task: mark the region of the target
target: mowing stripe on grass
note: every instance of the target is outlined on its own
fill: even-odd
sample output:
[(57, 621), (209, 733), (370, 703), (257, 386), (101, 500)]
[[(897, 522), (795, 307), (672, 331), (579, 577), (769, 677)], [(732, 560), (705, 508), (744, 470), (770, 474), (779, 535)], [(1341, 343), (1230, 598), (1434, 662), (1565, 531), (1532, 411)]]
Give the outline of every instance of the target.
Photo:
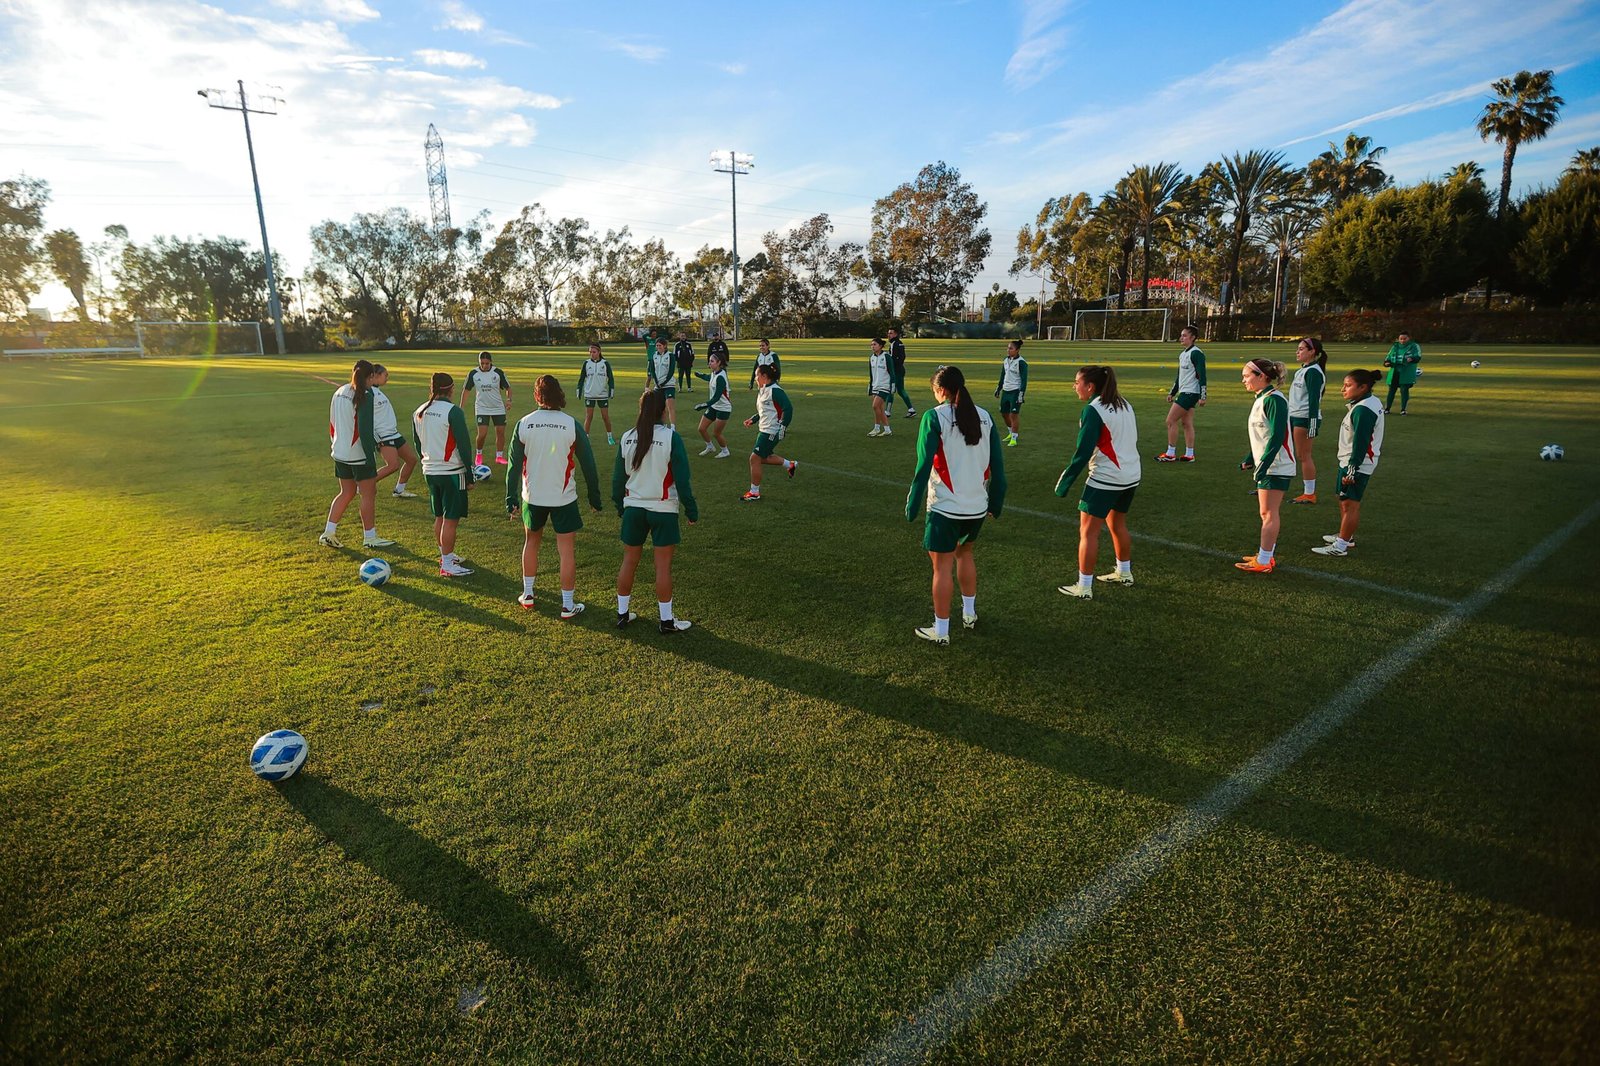
[[(1383, 584), (1342, 574), (1279, 563), (1276, 570), (1286, 573), (1328, 581), (1404, 598), (1437, 606), (1454, 606), (1457, 601), (1448, 598)], [(1240, 557), (1239, 553), (1178, 541), (1147, 533), (1133, 532), (1132, 536), (1135, 540), (1171, 549), (1237, 562)], [(877, 476), (806, 462), (806, 470), (818, 470), (886, 485), (900, 486), (906, 483)], [(1074, 519), (1064, 515), (1040, 511), (1008, 504), (1006, 511), (1060, 523), (1073, 523)]]
[(200, 399), (207, 401), (222, 399), (245, 398), (302, 394), (323, 393), (323, 389), (314, 390), (303, 388), (299, 389), (230, 394), (198, 395), (182, 395), (155, 397), (77, 401), (15, 405), (0, 404), (0, 411), (9, 412), (27, 410), (81, 406), (111, 407), (124, 404), (178, 401)]
[(1058, 902), (1012, 939), (996, 947), (977, 967), (960, 977), (866, 1050), (857, 1061), (866, 1065), (920, 1063), (946, 1046), (967, 1023), (1097, 927), (1101, 920), (1187, 848), (1212, 833), (1224, 819), (1385, 688), (1389, 680), (1425, 655), (1600, 515), (1600, 502), (1596, 502), (1379, 662), (1365, 670), (1328, 701), (1260, 751), (1229, 778), (1115, 861), (1075, 894)]

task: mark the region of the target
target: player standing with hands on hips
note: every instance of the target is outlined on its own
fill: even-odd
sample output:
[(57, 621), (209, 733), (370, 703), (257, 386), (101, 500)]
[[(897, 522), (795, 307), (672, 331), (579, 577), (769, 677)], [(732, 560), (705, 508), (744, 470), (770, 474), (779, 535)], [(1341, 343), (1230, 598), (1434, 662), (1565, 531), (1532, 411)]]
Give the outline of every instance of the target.
[(483, 447), (491, 422), (495, 428), (496, 445), (495, 462), (502, 465), (507, 464), (504, 453), (506, 420), (511, 392), (508, 380), (503, 371), (493, 365), (491, 354), (485, 351), (480, 353), (478, 367), (468, 372), (463, 388), (463, 401), (468, 390), (474, 393), (474, 410), (477, 426), (475, 465), (483, 465)]
[(659, 389), (642, 395), (638, 421), (621, 439), (613, 470), (612, 499), (622, 520), (619, 534), (625, 550), (617, 581), (617, 628), (624, 628), (638, 617), (630, 608), (631, 593), (646, 538), (652, 540), (660, 633), (675, 634), (691, 628), (691, 622), (674, 616), (673, 601), (672, 558), (681, 538), (678, 521), (680, 499), (691, 526), (698, 520), (698, 508), (692, 491), (690, 467), (681, 437), (670, 426), (664, 425), (665, 398)]
[(473, 472), (467, 465), (466, 456), (470, 454), (471, 442), (464, 411), (453, 403), (454, 383), (449, 373), (437, 372), (431, 376), (431, 399), (416, 410), (413, 418), (414, 438), (430, 493), (430, 506), (435, 518), (435, 536), (441, 552), (440, 575), (448, 577), (472, 575), (473, 570), (463, 566), (455, 550), (458, 523), (468, 512), (468, 494), (474, 482)]
[(1344, 378), (1342, 394), (1349, 407), (1341, 426), (1337, 452), (1339, 481), (1340, 527), (1337, 534), (1324, 537), (1325, 545), (1312, 548), (1313, 553), (1334, 557), (1344, 557), (1353, 546), (1360, 518), (1361, 503), (1368, 480), (1377, 467), (1383, 443), (1386, 411), (1372, 394), (1373, 387), (1383, 377), (1379, 371), (1352, 370)]
[(1003, 361), (999, 380), (994, 394), (1000, 401), (1000, 413), (1010, 432), (1004, 443), (1014, 448), (1020, 441), (1020, 410), (1025, 399), (1028, 377), (1027, 361), (1020, 356), (1023, 341), (1015, 339), (1008, 343), (1006, 355)]
[(749, 460), (750, 488), (741, 498), (744, 502), (760, 502), (763, 465), (782, 465), (791, 479), (796, 475), (798, 462), (773, 454), (776, 445), (785, 435), (793, 415), (793, 406), (784, 389), (777, 384), (777, 367), (771, 364), (760, 364), (752, 374), (761, 385), (757, 400), (757, 414), (744, 421), (745, 426), (759, 423), (758, 436)]
[(550, 375), (541, 375), (534, 384), (537, 409), (520, 419), (513, 433), (511, 459), (506, 480), (506, 506), (509, 515), (521, 515), (526, 532), (522, 560), (523, 591), (517, 602), (524, 608), (534, 607), (534, 587), (543, 529), (548, 520), (556, 532), (562, 602), (561, 619), (570, 620), (586, 608), (575, 600), (575, 533), (584, 526), (578, 506), (574, 467), (582, 471), (591, 510), (598, 512), (601, 507), (597, 470), (589, 439), (573, 417), (563, 411), (567, 401), (558, 380)]
[[(1171, 402), (1166, 421), (1168, 444), (1166, 451), (1156, 457), (1158, 462), (1193, 462), (1195, 441), (1194, 408), (1206, 405), (1206, 373), (1205, 354), (1197, 347), (1198, 329), (1191, 324), (1180, 329), (1180, 341), (1183, 346), (1178, 358), (1178, 372), (1166, 398)], [(1185, 438), (1185, 454), (1180, 458), (1175, 451), (1180, 427)]]
[(358, 510), (364, 531), (363, 546), (369, 548), (390, 547), (396, 542), (378, 536), (375, 526), (378, 442), (375, 429), (374, 396), (370, 383), (376, 371), (375, 365), (362, 358), (353, 365), (350, 383), (339, 387), (331, 398), (329, 427), (332, 459), (339, 490), (330, 505), (324, 531), (318, 538), (319, 545), (336, 548), (344, 547), (336, 535), (338, 524), (350, 501), (359, 494)]
[(590, 432), (594, 411), (599, 408), (606, 431), (608, 445), (614, 446), (615, 442), (609, 414), (609, 402), (615, 392), (614, 374), (607, 360), (603, 357), (601, 345), (597, 342), (589, 345), (587, 359), (581, 367), (578, 382), (578, 392), (585, 405), (584, 434)]
[(1257, 554), (1234, 564), (1241, 571), (1270, 574), (1275, 569), (1275, 548), (1281, 523), (1281, 505), (1296, 468), (1289, 422), (1288, 401), (1275, 385), (1282, 377), (1284, 366), (1277, 361), (1257, 358), (1246, 362), (1241, 372), (1243, 386), (1256, 395), (1247, 423), (1260, 515), (1262, 524)]
[[(1084, 600), (1092, 599), (1094, 580), (1132, 586), (1131, 540), (1126, 517), (1141, 479), (1141, 464), (1137, 449), (1137, 431), (1133, 408), (1119, 392), (1114, 369), (1108, 366), (1085, 366), (1078, 371), (1073, 384), (1079, 399), (1087, 402), (1080, 415), (1076, 451), (1054, 488), (1057, 497), (1065, 497), (1077, 475), (1087, 467), (1086, 485), (1079, 504), (1080, 524), (1077, 583), (1058, 588), (1058, 592)], [(1093, 573), (1097, 559), (1099, 535), (1102, 527), (1109, 529), (1117, 561), (1117, 570), (1097, 577)]]

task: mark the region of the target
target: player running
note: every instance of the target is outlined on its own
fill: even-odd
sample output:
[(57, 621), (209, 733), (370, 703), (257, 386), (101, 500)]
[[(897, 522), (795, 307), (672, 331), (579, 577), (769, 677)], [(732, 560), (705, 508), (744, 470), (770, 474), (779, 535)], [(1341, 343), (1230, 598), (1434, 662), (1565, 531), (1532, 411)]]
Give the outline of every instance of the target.
[[(695, 409), (703, 413), (697, 429), (706, 445), (699, 454), (703, 456), (715, 453), (715, 458), (725, 458), (731, 455), (724, 436), (724, 430), (733, 410), (726, 371), (725, 355), (713, 351), (708, 357), (711, 374), (695, 372), (695, 376), (707, 381), (710, 394), (706, 402), (695, 405)], [(714, 434), (715, 443), (711, 442)]]
[(363, 548), (379, 548), (393, 546), (395, 542), (378, 536), (375, 524), (378, 440), (376, 435), (375, 400), (371, 383), (377, 367), (362, 358), (353, 365), (350, 383), (340, 386), (334, 393), (330, 402), (329, 428), (333, 463), (339, 490), (329, 507), (324, 532), (317, 538), (320, 545), (335, 548), (344, 547), (337, 537), (337, 526), (352, 499), (359, 495), (358, 511), (363, 529)]
[(666, 400), (660, 389), (643, 394), (637, 424), (623, 434), (614, 465), (611, 496), (621, 518), (620, 537), (625, 548), (617, 582), (617, 628), (624, 628), (638, 617), (630, 608), (631, 593), (646, 538), (652, 541), (660, 633), (675, 634), (691, 628), (691, 622), (674, 616), (673, 603), (672, 558), (681, 538), (678, 520), (680, 499), (690, 525), (698, 520), (698, 510), (691, 486), (691, 472), (682, 440), (673, 428), (664, 424)]
[[(1126, 517), (1142, 476), (1135, 417), (1131, 404), (1120, 395), (1113, 367), (1091, 365), (1079, 369), (1073, 384), (1079, 399), (1087, 403), (1080, 414), (1076, 451), (1054, 488), (1057, 497), (1065, 497), (1078, 474), (1087, 469), (1086, 484), (1079, 504), (1080, 522), (1077, 583), (1058, 587), (1060, 593), (1084, 600), (1092, 599), (1094, 580), (1132, 586), (1131, 540)], [(1095, 577), (1100, 529), (1109, 529), (1117, 564), (1117, 570)]]
[(471, 575), (473, 570), (463, 565), (455, 550), (458, 523), (468, 512), (468, 494), (475, 480), (466, 460), (472, 442), (464, 411), (453, 403), (454, 381), (448, 373), (437, 372), (432, 375), (430, 400), (417, 409), (413, 418), (414, 438), (429, 489), (436, 539), (440, 549), (440, 574), (449, 578)]
[(868, 392), (873, 413), (873, 428), (867, 435), (871, 437), (892, 435), (887, 408), (893, 397), (894, 381), (891, 358), (885, 350), (885, 342), (879, 338), (871, 340), (871, 353), (869, 357), (869, 371)]
[(1020, 409), (1025, 400), (1028, 377), (1028, 362), (1021, 357), (1022, 339), (1014, 339), (1009, 342), (994, 395), (1000, 400), (1000, 414), (1009, 431), (1005, 446), (1015, 447), (1020, 441)]
[(792, 419), (793, 407), (784, 389), (777, 384), (778, 369), (775, 364), (759, 364), (752, 373), (761, 386), (757, 401), (757, 414), (744, 421), (746, 427), (759, 422), (759, 431), (749, 462), (751, 483), (749, 490), (740, 498), (745, 502), (760, 502), (763, 465), (782, 465), (791, 479), (796, 475), (798, 462), (772, 454), (777, 442), (783, 438)]
[(474, 394), (474, 412), (477, 426), (475, 464), (483, 465), (483, 448), (490, 424), (494, 424), (496, 442), (495, 463), (503, 465), (507, 462), (504, 453), (506, 419), (511, 392), (508, 380), (503, 371), (493, 365), (491, 354), (485, 351), (480, 353), (478, 366), (468, 372), (463, 385), (463, 403), (468, 390)]
[(1383, 377), (1382, 372), (1373, 370), (1352, 370), (1343, 379), (1342, 394), (1349, 407), (1341, 426), (1337, 451), (1340, 527), (1337, 534), (1323, 537), (1325, 544), (1311, 549), (1315, 554), (1342, 558), (1352, 549), (1360, 518), (1361, 504), (1368, 481), (1378, 464), (1383, 442), (1386, 416), (1385, 409), (1373, 394), (1373, 388)]
[[(1194, 408), (1206, 405), (1206, 372), (1205, 355), (1196, 345), (1198, 330), (1194, 325), (1185, 325), (1180, 331), (1180, 341), (1183, 346), (1178, 358), (1178, 372), (1166, 398), (1172, 403), (1166, 418), (1167, 436), (1167, 450), (1156, 457), (1158, 462), (1193, 462), (1195, 441)], [(1176, 445), (1180, 426), (1185, 440), (1185, 452), (1182, 457), (1176, 456)]]
[(609, 414), (609, 402), (615, 393), (614, 373), (608, 361), (603, 357), (601, 345), (597, 342), (589, 345), (588, 358), (581, 367), (578, 382), (578, 392), (585, 405), (584, 434), (590, 431), (594, 412), (598, 407), (607, 433), (607, 443), (612, 446), (616, 444)]
[(1267, 359), (1252, 359), (1243, 366), (1241, 375), (1243, 386), (1256, 395), (1247, 423), (1252, 457), (1246, 462), (1253, 466), (1262, 525), (1257, 554), (1234, 564), (1240, 570), (1258, 573), (1272, 573), (1275, 567), (1274, 551), (1281, 523), (1281, 503), (1296, 470), (1286, 397), (1276, 386), (1284, 371), (1283, 363)]
[(522, 563), (523, 591), (517, 601), (524, 609), (535, 606), (534, 586), (544, 526), (547, 521), (554, 527), (557, 544), (563, 620), (571, 620), (584, 611), (586, 605), (575, 601), (575, 533), (584, 526), (577, 502), (574, 466), (582, 471), (590, 508), (597, 513), (602, 507), (595, 461), (588, 438), (572, 416), (565, 413), (566, 397), (557, 379), (549, 374), (537, 377), (534, 389), (537, 409), (524, 416), (513, 430), (511, 457), (506, 479), (506, 505), (508, 514), (521, 516), (525, 529)]
[(1296, 357), (1301, 366), (1292, 379), (1288, 396), (1290, 422), (1295, 452), (1299, 459), (1304, 493), (1292, 499), (1294, 505), (1316, 505), (1316, 470), (1313, 454), (1313, 442), (1320, 429), (1322, 397), (1325, 391), (1327, 358), (1321, 340), (1305, 336), (1298, 343)]

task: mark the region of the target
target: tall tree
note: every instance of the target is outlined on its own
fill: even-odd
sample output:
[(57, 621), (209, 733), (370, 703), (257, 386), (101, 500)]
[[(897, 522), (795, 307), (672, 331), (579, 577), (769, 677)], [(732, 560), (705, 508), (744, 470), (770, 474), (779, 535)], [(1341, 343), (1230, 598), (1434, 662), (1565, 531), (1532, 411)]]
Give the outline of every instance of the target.
[(629, 229), (624, 227), (607, 233), (592, 244), (587, 268), (574, 282), (572, 299), (574, 314), (587, 320), (619, 328), (631, 327), (637, 312), (649, 303), (652, 296), (663, 289), (676, 268), (676, 260), (659, 239), (633, 245)]
[(1138, 217), (1133, 205), (1127, 176), (1119, 180), (1114, 188), (1103, 196), (1095, 211), (1095, 228), (1115, 249), (1114, 260), (1117, 264), (1115, 283), (1107, 292), (1107, 307), (1111, 294), (1115, 293), (1117, 306), (1122, 307), (1131, 276), (1131, 262), (1138, 238)]
[(207, 238), (199, 240), (159, 236), (147, 244), (125, 244), (116, 271), (122, 302), (130, 317), (138, 319), (171, 319), (185, 321), (261, 321), (267, 313), (266, 271), (263, 256), (238, 238)]
[(693, 258), (684, 263), (679, 278), (679, 289), (674, 295), (675, 301), (689, 312), (694, 319), (703, 323), (707, 319), (719, 321), (731, 290), (732, 255), (725, 249), (703, 245)]
[(1319, 215), (1309, 204), (1305, 209), (1284, 211), (1270, 216), (1260, 233), (1274, 251), (1273, 290), (1274, 306), (1281, 312), (1284, 308), (1287, 290), (1287, 272), (1300, 254), (1305, 240), (1315, 229)]
[(1227, 277), (1222, 304), (1223, 315), (1229, 314), (1238, 294), (1240, 263), (1246, 241), (1258, 217), (1271, 214), (1295, 203), (1302, 180), (1302, 173), (1286, 165), (1281, 153), (1252, 150), (1242, 155), (1237, 153), (1207, 166), (1208, 188), (1213, 199), (1231, 218), (1227, 257)]
[(1485, 173), (1484, 168), (1474, 161), (1466, 161), (1455, 165), (1445, 173), (1442, 180), (1448, 183), (1459, 181), (1474, 182), (1481, 182)]
[(1324, 201), (1330, 211), (1337, 210), (1350, 196), (1374, 193), (1387, 186), (1390, 180), (1377, 161), (1388, 149), (1374, 146), (1372, 138), (1358, 135), (1353, 131), (1348, 133), (1343, 143), (1329, 142), (1329, 148), (1310, 161), (1306, 169), (1306, 179), (1311, 195)]
[(312, 228), (313, 266), (332, 288), (328, 295), (382, 336), (396, 336), (411, 344), (428, 318), (439, 313), (454, 292), (458, 278), (455, 251), (463, 231), (452, 229), (435, 232), (427, 221), (402, 208), (392, 208), (383, 213), (359, 213), (348, 223), (326, 221)]
[(1518, 213), (1526, 230), (1512, 253), (1512, 260), (1526, 289), (1544, 299), (1565, 303), (1593, 303), (1600, 299), (1600, 169), (1585, 170), (1569, 169), (1554, 189), (1542, 190), (1529, 197)]
[(968, 184), (962, 181), (958, 170), (942, 161), (923, 167), (915, 179), (900, 186), (874, 203), (870, 251), (900, 267), (926, 299), (930, 313), (961, 295), (982, 266), (992, 244), (988, 229), (981, 228), (988, 209)]
[(1048, 199), (1038, 213), (1034, 225), (1021, 227), (1016, 240), (1016, 254), (1009, 271), (1014, 276), (1029, 272), (1041, 276), (1057, 296), (1065, 292), (1070, 298), (1079, 294), (1077, 267), (1081, 250), (1079, 235), (1092, 224), (1094, 203), (1088, 193), (1080, 192), (1068, 196)]
[(43, 228), (43, 210), (50, 197), (49, 187), (44, 181), (25, 176), (0, 182), (0, 316), (20, 318), (26, 314), (29, 298), (38, 291), (37, 270), (39, 250), (36, 240)]
[(828, 214), (819, 214), (790, 230), (784, 239), (785, 261), (792, 276), (791, 307), (803, 324), (840, 312), (844, 295), (851, 283), (850, 265), (861, 256), (862, 246), (850, 241), (833, 246), (829, 239), (834, 228)]
[(81, 320), (88, 321), (89, 316), (86, 298), (86, 290), (89, 278), (89, 267), (82, 242), (74, 230), (65, 229), (52, 231), (45, 237), (44, 248), (55, 276), (68, 288), (78, 305)]
[(590, 256), (592, 243), (586, 220), (570, 218), (551, 219), (538, 203), (523, 208), (518, 217), (507, 222), (500, 231), (495, 244), (509, 243), (511, 251), (509, 271), (501, 277), (511, 296), (532, 306), (541, 306), (545, 322), (547, 344), (552, 343), (551, 320), (553, 300), (578, 274)]
[(1175, 163), (1135, 166), (1125, 178), (1127, 204), (1139, 233), (1143, 252), (1140, 308), (1148, 308), (1153, 236), (1171, 236), (1178, 216), (1185, 210), (1191, 183)]
[(1593, 174), (1600, 173), (1600, 147), (1591, 147), (1577, 152), (1564, 172), (1564, 176), (1575, 174)]
[(1553, 72), (1547, 69), (1538, 72), (1522, 71), (1511, 77), (1496, 80), (1491, 87), (1498, 97), (1486, 105), (1475, 126), (1482, 139), (1500, 141), (1504, 146), (1497, 216), (1504, 219), (1510, 195), (1513, 163), (1518, 145), (1543, 138), (1557, 121), (1564, 100), (1555, 94)]

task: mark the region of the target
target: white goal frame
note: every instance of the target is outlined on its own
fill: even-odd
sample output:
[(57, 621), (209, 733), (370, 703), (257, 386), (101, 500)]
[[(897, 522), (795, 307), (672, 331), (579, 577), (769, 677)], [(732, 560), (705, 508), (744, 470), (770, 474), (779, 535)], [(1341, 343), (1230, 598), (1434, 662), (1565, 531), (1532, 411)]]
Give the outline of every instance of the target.
[[(1166, 343), (1169, 338), (1171, 307), (1152, 307), (1150, 308), (1118, 308), (1095, 310), (1080, 310), (1075, 312), (1073, 332), (1073, 338), (1079, 340), (1096, 340), (1106, 343)], [(1109, 323), (1111, 315), (1159, 315), (1161, 322), (1160, 338), (1124, 338), (1108, 336), (1103, 326), (1100, 337), (1085, 336), (1082, 317), (1086, 315), (1105, 315), (1104, 323)]]
[(255, 341), (255, 350), (251, 353), (246, 351), (218, 353), (224, 355), (264, 355), (264, 345), (259, 321), (196, 321), (174, 320), (139, 320), (134, 323), (139, 351), (141, 358), (150, 357), (146, 341), (145, 328), (153, 326), (182, 326), (211, 328), (231, 327), (251, 330)]
[(1074, 327), (1058, 325), (1053, 325), (1046, 327), (1047, 335), (1045, 339), (1052, 341), (1072, 341), (1074, 333)]

